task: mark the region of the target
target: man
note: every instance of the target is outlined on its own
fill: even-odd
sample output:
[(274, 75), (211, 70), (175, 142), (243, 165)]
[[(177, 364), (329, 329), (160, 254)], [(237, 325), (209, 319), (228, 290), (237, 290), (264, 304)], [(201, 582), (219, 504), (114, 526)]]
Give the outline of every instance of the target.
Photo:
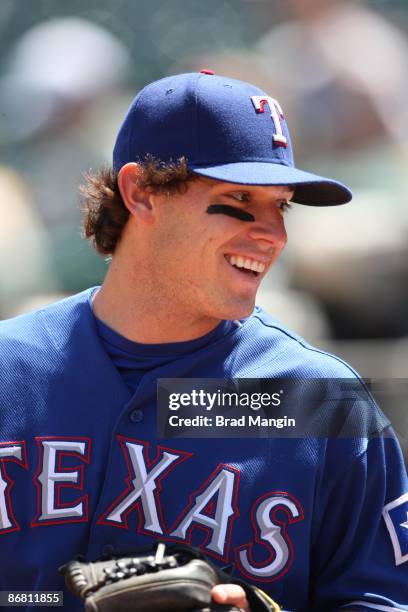
[[(352, 379), (361, 385), (351, 367), (311, 346), (254, 306), (257, 288), (287, 242), (283, 216), (290, 200), (307, 205), (333, 205), (348, 202), (352, 195), (343, 184), (294, 169), (287, 126), (279, 103), (252, 85), (206, 72), (175, 76), (150, 84), (136, 97), (122, 125), (115, 145), (113, 168), (89, 177), (85, 191), (86, 209), (85, 232), (101, 253), (113, 256), (104, 284), (34, 313), (1, 323), (2, 462), (0, 532), (3, 544), (1, 589), (62, 590), (56, 568), (80, 552), (90, 560), (117, 550), (144, 548), (158, 539), (197, 545), (220, 565), (233, 564), (233, 573), (262, 588), (288, 610), (408, 610), (406, 585), (408, 485), (399, 447), (390, 428), (382, 425), (375, 437), (280, 439), (198, 439), (156, 440), (156, 381), (160, 378)], [(247, 607), (244, 592), (233, 584), (214, 588), (213, 600)], [(380, 424), (375, 405), (368, 398), (363, 407)], [(66, 593), (65, 604), (68, 610), (81, 609)]]

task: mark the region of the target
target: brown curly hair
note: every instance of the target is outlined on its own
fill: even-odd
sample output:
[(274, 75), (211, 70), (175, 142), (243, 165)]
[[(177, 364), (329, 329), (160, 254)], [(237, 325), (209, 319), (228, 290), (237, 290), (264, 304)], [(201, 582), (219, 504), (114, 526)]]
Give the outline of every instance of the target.
[[(111, 168), (105, 167), (95, 173), (87, 172), (84, 177), (86, 182), (80, 187), (82, 198), (82, 208), (84, 215), (84, 236), (91, 241), (98, 252), (103, 255), (112, 255), (114, 252), (130, 214), (122, 199), (118, 186), (118, 172)], [(170, 193), (186, 191), (188, 182), (198, 178), (187, 166), (187, 160), (183, 157), (175, 162), (163, 162), (148, 155), (141, 164), (143, 172), (140, 182), (141, 189), (150, 189), (155, 192)]]

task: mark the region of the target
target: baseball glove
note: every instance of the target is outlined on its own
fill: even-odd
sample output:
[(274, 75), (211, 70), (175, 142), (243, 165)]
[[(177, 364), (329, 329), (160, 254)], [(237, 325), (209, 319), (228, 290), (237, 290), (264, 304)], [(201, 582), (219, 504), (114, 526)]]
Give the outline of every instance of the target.
[(246, 593), (251, 612), (274, 612), (280, 610), (279, 606), (262, 591), (242, 581), (234, 579), (208, 561), (200, 551), (191, 547), (175, 545), (168, 549), (164, 543), (159, 543), (155, 552), (143, 555), (116, 557), (92, 562), (74, 560), (60, 569), (69, 590), (84, 600), (85, 612), (239, 612), (239, 608), (215, 604), (211, 598), (211, 589), (216, 584), (233, 582), (242, 586)]

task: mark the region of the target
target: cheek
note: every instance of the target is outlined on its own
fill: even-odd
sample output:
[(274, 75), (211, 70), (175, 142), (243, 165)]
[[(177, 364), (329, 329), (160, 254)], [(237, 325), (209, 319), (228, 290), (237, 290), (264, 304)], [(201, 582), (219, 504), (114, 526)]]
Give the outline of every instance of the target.
[(185, 270), (194, 269), (196, 274), (205, 275), (211, 271), (212, 273), (215, 266), (219, 263), (218, 259), (223, 250), (224, 245), (239, 233), (236, 229), (249, 224), (228, 217), (224, 215), (209, 215), (203, 211), (199, 214), (189, 215), (180, 215), (168, 218), (166, 223), (160, 229), (156, 248), (160, 250), (160, 256), (166, 263), (167, 267), (182, 266)]
[(185, 219), (173, 220), (160, 230), (156, 237), (155, 256), (160, 259), (160, 267), (166, 269), (167, 276), (174, 279), (182, 273), (185, 280), (198, 272), (201, 273), (203, 256), (203, 243), (206, 243), (205, 237), (206, 231), (200, 231), (199, 223), (192, 224)]

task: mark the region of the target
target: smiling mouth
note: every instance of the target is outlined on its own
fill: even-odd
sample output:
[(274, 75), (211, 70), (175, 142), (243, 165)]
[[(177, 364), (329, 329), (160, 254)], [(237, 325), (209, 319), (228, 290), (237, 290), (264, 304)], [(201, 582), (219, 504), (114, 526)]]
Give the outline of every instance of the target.
[(264, 263), (248, 258), (240, 256), (230, 255), (224, 255), (225, 258), (230, 265), (239, 271), (246, 275), (257, 277), (261, 275), (265, 270), (266, 266)]

